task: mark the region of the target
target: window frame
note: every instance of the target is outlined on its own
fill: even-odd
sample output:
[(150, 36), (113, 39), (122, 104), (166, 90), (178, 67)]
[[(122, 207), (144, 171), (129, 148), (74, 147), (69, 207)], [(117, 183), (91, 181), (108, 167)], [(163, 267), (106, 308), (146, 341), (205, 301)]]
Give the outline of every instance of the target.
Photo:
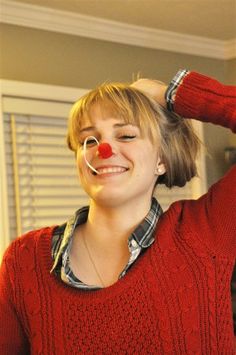
[(22, 99), (32, 99), (49, 101), (53, 101), (61, 103), (67, 103), (72, 105), (78, 98), (86, 93), (88, 89), (68, 87), (44, 84), (7, 80), (0, 80), (0, 156), (0, 261), (4, 251), (8, 245), (10, 240), (9, 229), (8, 197), (7, 190), (7, 180), (6, 159), (4, 139), (4, 121), (3, 116), (4, 112), (3, 101), (4, 97), (12, 97)]

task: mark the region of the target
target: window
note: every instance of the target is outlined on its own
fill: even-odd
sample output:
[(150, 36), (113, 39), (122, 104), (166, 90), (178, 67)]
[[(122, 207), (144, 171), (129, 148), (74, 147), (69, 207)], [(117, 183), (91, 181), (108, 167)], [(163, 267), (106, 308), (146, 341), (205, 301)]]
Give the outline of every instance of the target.
[[(9, 228), (10, 239), (14, 239), (16, 236), (33, 229), (37, 229), (44, 226), (63, 223), (75, 210), (83, 205), (88, 203), (88, 198), (80, 187), (77, 177), (74, 154), (66, 147), (65, 135), (67, 123), (66, 118), (68, 114), (70, 105), (59, 103), (51, 103), (46, 102), (22, 99), (20, 104), (27, 109), (30, 114), (14, 113), (16, 114), (4, 113), (4, 138), (5, 142), (8, 202)], [(15, 99), (6, 99), (4, 103), (4, 107), (14, 107), (16, 111), (17, 103)], [(42, 112), (45, 105), (46, 103), (46, 112)], [(41, 115), (34, 114), (41, 111)]]

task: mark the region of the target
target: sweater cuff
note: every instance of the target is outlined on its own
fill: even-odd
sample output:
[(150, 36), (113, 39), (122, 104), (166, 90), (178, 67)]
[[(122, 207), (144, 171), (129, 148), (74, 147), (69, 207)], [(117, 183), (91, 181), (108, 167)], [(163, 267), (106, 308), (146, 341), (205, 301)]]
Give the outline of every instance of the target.
[(220, 90), (221, 85), (215, 80), (211, 79), (205, 75), (194, 72), (190, 72), (182, 81), (181, 86), (180, 84), (176, 93), (173, 110), (178, 114), (184, 117), (195, 118), (200, 118), (204, 112), (206, 116), (206, 105), (207, 101), (211, 95)]
[(174, 112), (174, 105), (176, 93), (183, 80), (185, 77), (189, 72), (189, 71), (185, 69), (180, 69), (171, 81), (166, 91), (165, 95), (166, 105), (168, 110), (172, 112), (173, 110)]

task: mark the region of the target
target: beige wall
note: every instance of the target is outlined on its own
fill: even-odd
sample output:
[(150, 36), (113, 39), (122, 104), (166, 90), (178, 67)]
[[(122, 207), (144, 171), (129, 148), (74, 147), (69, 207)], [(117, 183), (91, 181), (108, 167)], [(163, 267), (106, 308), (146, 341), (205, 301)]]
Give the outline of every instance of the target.
[[(142, 76), (156, 78), (168, 82), (179, 68), (185, 68), (198, 71), (214, 77), (221, 81), (231, 83), (236, 76), (236, 60), (225, 62), (216, 59), (206, 58), (138, 47), (113, 43), (63, 34), (10, 25), (0, 24), (1, 43), (0, 78), (14, 80), (84, 88), (90, 88), (105, 81), (129, 81), (140, 72)], [(211, 146), (210, 152), (213, 156), (208, 173), (210, 183), (218, 179), (226, 169), (223, 156), (223, 148), (230, 144), (232, 138), (226, 130), (206, 124), (205, 133), (206, 140)]]
[[(236, 57), (235, 59), (227, 61), (226, 70), (226, 81), (227, 83), (232, 85), (236, 85)], [(236, 135), (231, 134), (230, 137), (230, 144), (236, 147)]]
[(221, 61), (217, 60), (182, 54), (177, 54), (169, 52), (113, 43), (50, 32), (15, 26), (2, 24), (1, 28), (2, 55), (0, 76), (7, 79), (28, 81), (78, 87), (90, 88), (97, 84), (107, 80), (129, 81), (132, 80), (132, 75), (140, 72), (145, 76), (157, 78), (168, 81), (179, 67), (186, 67), (192, 70), (197, 70), (207, 74), (216, 76), (220, 80), (224, 80), (224, 68)]
[[(205, 136), (206, 142), (208, 146), (211, 157), (206, 157), (207, 164), (208, 170), (207, 168), (208, 181), (209, 185), (210, 185), (226, 172), (229, 167), (224, 160), (224, 148), (228, 146), (232, 146), (236, 147), (236, 135), (228, 130), (218, 126), (214, 126), (209, 124), (210, 125), (205, 125)], [(236, 59), (232, 59), (234, 60), (229, 60), (224, 63), (225, 71), (224, 79), (224, 83), (231, 85), (236, 85)]]
[(226, 82), (231, 85), (236, 85), (236, 57), (235, 59), (229, 60), (227, 61), (225, 67), (226, 65)]

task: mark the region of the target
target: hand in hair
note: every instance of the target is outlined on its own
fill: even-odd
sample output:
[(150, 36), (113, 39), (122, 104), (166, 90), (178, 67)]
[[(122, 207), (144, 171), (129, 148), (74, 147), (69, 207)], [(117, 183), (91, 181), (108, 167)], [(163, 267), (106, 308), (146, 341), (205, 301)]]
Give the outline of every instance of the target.
[(140, 79), (131, 84), (131, 86), (141, 91), (147, 95), (150, 96), (162, 106), (166, 108), (165, 92), (166, 92), (168, 86), (164, 83), (160, 81), (147, 79)]

